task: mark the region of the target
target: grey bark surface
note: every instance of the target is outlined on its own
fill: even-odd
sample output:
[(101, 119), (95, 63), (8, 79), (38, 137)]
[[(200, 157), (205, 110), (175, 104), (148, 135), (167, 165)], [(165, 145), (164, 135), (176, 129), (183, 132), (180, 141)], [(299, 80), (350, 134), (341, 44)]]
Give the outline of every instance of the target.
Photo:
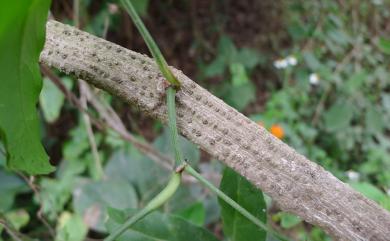
[[(296, 214), (308, 222), (321, 227), (334, 238), (338, 240), (390, 240), (390, 214), (378, 205), (360, 194), (315, 163), (309, 160), (228, 105), (188, 78), (180, 71), (172, 68), (173, 73), (183, 85), (177, 95), (177, 123), (181, 134), (224, 163), (235, 170), (271, 197), (283, 210)], [(41, 62), (84, 80), (120, 98), (128, 104), (137, 105), (144, 112), (164, 122), (168, 121), (164, 95), (166, 83), (152, 59), (66, 25), (50, 20), (47, 24), (47, 33), (45, 46), (40, 58)]]

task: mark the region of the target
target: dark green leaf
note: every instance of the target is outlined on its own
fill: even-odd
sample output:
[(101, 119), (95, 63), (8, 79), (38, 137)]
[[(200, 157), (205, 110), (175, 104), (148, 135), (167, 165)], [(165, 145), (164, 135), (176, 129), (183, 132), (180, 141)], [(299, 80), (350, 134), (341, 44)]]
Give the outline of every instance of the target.
[[(222, 180), (220, 185), (220, 189), (231, 198), (239, 204), (253, 215), (258, 218), (264, 223), (266, 222), (266, 204), (264, 200), (262, 192), (233, 170), (227, 167), (224, 171)], [(261, 229), (239, 213), (229, 205), (222, 200), (219, 200), (222, 217), (224, 233), (233, 241), (245, 241), (252, 240), (261, 241), (266, 239), (266, 231)]]
[(0, 74), (2, 77), (0, 84), (0, 135), (4, 142), (8, 154), (7, 159), (9, 167), (16, 170), (21, 170), (33, 175), (52, 172), (54, 169), (50, 164), (44, 149), (40, 141), (39, 125), (37, 116), (36, 105), (42, 84), (38, 63), (39, 55), (44, 43), (44, 31), (50, 4), (49, 0), (24, 0), (22, 1), (11, 1), (0, 8)]
[[(180, 217), (162, 213), (155, 211), (138, 222), (130, 228), (116, 240), (119, 241), (177, 241), (219, 241), (214, 235), (204, 228), (194, 225)], [(136, 212), (132, 211), (127, 213), (112, 209), (108, 209), (109, 215), (110, 218), (106, 226), (109, 231), (112, 231), (125, 221), (127, 216), (132, 215)]]

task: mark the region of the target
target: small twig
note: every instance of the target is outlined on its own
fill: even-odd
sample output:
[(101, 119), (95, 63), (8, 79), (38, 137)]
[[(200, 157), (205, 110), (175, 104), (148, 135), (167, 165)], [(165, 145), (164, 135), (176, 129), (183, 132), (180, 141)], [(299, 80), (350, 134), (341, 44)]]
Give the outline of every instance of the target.
[[(97, 180), (99, 180), (104, 177), (104, 173), (101, 160), (99, 155), (97, 146), (93, 131), (91, 124), (91, 120), (87, 114), (82, 112), (82, 117), (84, 122), (88, 137), (88, 139), (92, 153), (94, 162), (94, 166), (95, 170), (91, 173), (93, 177)], [(81, 104), (84, 109), (88, 109), (86, 93), (86, 89), (90, 88), (83, 80), (79, 79), (78, 82), (79, 83), (80, 101)], [(76, 28), (80, 28), (79, 14), (80, 10), (80, 4), (79, 0), (73, 0), (73, 8), (74, 12), (73, 16), (75, 25)]]
[[(88, 134), (88, 138), (91, 149), (93, 155), (95, 171), (96, 171), (96, 177), (95, 175), (96, 180), (99, 180), (104, 177), (104, 173), (97, 147), (96, 142), (91, 124), (91, 122), (90, 118), (88, 114), (82, 112), (82, 115), (87, 133)], [(87, 84), (80, 79), (79, 78), (80, 101), (82, 106), (86, 109), (88, 108), (87, 101), (86, 93), (89, 88)]]
[[(24, 241), (19, 237), (23, 235), (21, 234), (16, 230), (12, 227), (12, 224), (9, 224), (5, 218), (1, 217), (0, 218), (0, 223), (8, 233), (14, 241)], [(0, 216), (4, 216), (2, 215), (0, 214)]]
[(104, 128), (104, 123), (100, 122), (94, 118), (92, 114), (86, 109), (83, 107), (77, 96), (67, 89), (65, 85), (61, 82), (60, 78), (51, 71), (50, 68), (45, 65), (41, 65), (41, 69), (42, 73), (52, 81), (60, 91), (64, 94), (66, 99), (79, 110), (84, 113), (87, 113), (90, 117), (93, 124), (99, 129), (103, 130)]
[(41, 195), (39, 190), (39, 186), (38, 186), (34, 183), (35, 179), (34, 175), (29, 177), (31, 178), (27, 178), (23, 173), (19, 172), (17, 172), (18, 175), (24, 179), (24, 180), (31, 189), (33, 192), (37, 197), (39, 204), (39, 209), (36, 214), (37, 218), (45, 225), (49, 232), (49, 233), (53, 239), (54, 239), (56, 235), (54, 230), (46, 219), (43, 214), (43, 204)]
[[(168, 171), (172, 171), (172, 166), (169, 164), (175, 161), (168, 157), (157, 150), (149, 143), (140, 141), (128, 131), (116, 112), (109, 106), (103, 106), (103, 105), (96, 95), (94, 95), (90, 89), (88, 95), (87, 93), (88, 100), (101, 116), (105, 122), (104, 123), (97, 119), (88, 111), (83, 108), (77, 97), (64, 86), (59, 78), (46, 66), (42, 65), (41, 69), (45, 76), (47, 76), (64, 94), (66, 99), (80, 111), (89, 115), (91, 121), (99, 130), (104, 131), (109, 128), (117, 133), (122, 139), (131, 143), (142, 153), (144, 154)], [(186, 174), (182, 177), (184, 183), (193, 183), (197, 180)], [(210, 177), (216, 180), (220, 179), (219, 175), (215, 174), (210, 174)]]

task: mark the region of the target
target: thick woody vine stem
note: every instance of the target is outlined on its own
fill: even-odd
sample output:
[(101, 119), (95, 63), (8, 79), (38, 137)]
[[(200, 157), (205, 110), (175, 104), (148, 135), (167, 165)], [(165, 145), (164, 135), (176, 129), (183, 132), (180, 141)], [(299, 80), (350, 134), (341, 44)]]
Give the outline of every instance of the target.
[[(320, 166), (310, 161), (270, 134), (264, 129), (195, 83), (178, 70), (172, 68), (172, 72), (182, 85), (176, 95), (177, 103), (177, 124), (181, 134), (221, 161), (238, 172), (276, 201), (283, 210), (296, 214), (308, 222), (317, 225), (338, 240), (390, 240), (390, 214), (374, 202), (364, 197), (342, 182)], [(166, 82), (152, 59), (66, 25), (50, 20), (47, 24), (46, 44), (41, 55), (41, 62), (82, 79), (120, 98), (127, 103), (136, 105), (147, 114), (163, 121), (167, 122), (167, 108), (165, 102), (165, 94)]]

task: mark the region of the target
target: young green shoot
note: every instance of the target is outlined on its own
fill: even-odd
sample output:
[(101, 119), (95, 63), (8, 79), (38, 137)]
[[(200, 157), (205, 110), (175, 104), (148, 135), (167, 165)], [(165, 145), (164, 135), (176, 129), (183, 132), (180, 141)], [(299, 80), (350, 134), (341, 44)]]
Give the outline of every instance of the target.
[(176, 90), (180, 88), (180, 83), (172, 73), (169, 68), (165, 59), (162, 54), (157, 45), (143, 23), (139, 16), (135, 10), (130, 0), (121, 0), (121, 2), (132, 19), (137, 28), (141, 34), (158, 66), (160, 70), (166, 79), (172, 86), (168, 87), (166, 92), (168, 112), (168, 123), (170, 131), (170, 136), (175, 159), (175, 166), (178, 166), (183, 161), (181, 152), (180, 147), (178, 141), (178, 135), (176, 121), (176, 115), (175, 100)]
[(169, 68), (167, 63), (160, 50), (147, 29), (146, 28), (136, 11), (132, 4), (130, 0), (121, 0), (121, 2), (124, 7), (132, 19), (137, 28), (141, 34), (149, 49), (153, 57), (156, 61), (162, 73), (169, 83), (177, 89), (181, 88), (180, 87), (180, 83), (172, 73)]
[(181, 172), (174, 172), (169, 181), (166, 187), (156, 196), (142, 209), (131, 217), (121, 226), (107, 237), (103, 241), (113, 241), (117, 239), (120, 235), (137, 222), (147, 215), (161, 206), (168, 200), (173, 196), (180, 184), (181, 180)]

